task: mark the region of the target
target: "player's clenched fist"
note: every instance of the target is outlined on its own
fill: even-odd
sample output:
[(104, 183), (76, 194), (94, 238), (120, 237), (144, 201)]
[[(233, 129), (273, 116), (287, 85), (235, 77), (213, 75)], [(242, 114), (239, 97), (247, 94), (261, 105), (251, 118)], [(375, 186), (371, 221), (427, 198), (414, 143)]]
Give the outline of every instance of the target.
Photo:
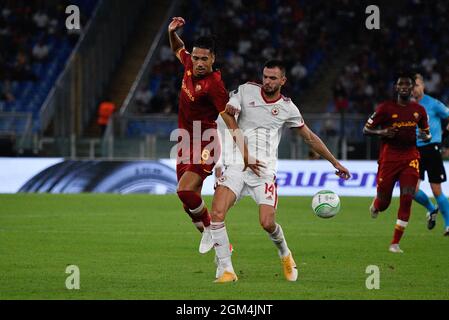
[(168, 31), (170, 32), (174, 32), (181, 28), (185, 25), (185, 19), (181, 17), (173, 17), (171, 23), (169, 24)]

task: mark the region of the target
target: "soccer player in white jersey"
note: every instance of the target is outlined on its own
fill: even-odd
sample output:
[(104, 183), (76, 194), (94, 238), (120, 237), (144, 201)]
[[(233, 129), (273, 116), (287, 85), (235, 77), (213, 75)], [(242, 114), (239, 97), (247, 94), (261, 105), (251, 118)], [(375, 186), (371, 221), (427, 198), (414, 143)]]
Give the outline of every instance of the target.
[(282, 228), (274, 219), (278, 201), (276, 179), (277, 151), (284, 125), (295, 130), (310, 147), (335, 167), (337, 175), (344, 179), (349, 179), (350, 173), (332, 154), (318, 136), (307, 127), (298, 109), (291, 100), (281, 95), (281, 88), (286, 83), (285, 66), (280, 60), (270, 60), (265, 65), (263, 72), (263, 85), (248, 83), (240, 86), (237, 91), (232, 94), (227, 106), (227, 113), (238, 113), (238, 125), (247, 140), (248, 152), (256, 159), (264, 164), (259, 176), (246, 168), (243, 163), (234, 162), (230, 163), (228, 159), (241, 160), (241, 156), (230, 157), (226, 155), (224, 161), (226, 165), (225, 171), (218, 179), (213, 201), (211, 214), (212, 218), (211, 230), (216, 256), (217, 269), (215, 282), (220, 283), (238, 281), (231, 260), (231, 252), (225, 224), (225, 217), (229, 209), (242, 197), (247, 194), (251, 195), (259, 207), (259, 219), (261, 225), (275, 245), (282, 262), (285, 278), (289, 281), (296, 281), (298, 274), (295, 262), (285, 239)]

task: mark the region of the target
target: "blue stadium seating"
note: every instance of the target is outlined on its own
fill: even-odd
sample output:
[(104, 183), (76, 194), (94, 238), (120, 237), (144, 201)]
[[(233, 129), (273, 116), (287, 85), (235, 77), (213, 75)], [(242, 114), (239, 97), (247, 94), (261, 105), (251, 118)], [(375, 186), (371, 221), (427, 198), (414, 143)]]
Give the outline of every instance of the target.
[[(50, 49), (48, 62), (45, 63), (35, 62), (31, 64), (31, 70), (38, 80), (34, 81), (15, 81), (11, 82), (11, 92), (15, 98), (13, 102), (0, 101), (0, 111), (5, 112), (29, 112), (33, 114), (33, 129), (35, 132), (39, 130), (39, 111), (55, 82), (61, 73), (74, 47), (74, 43), (70, 42), (68, 37), (58, 37), (46, 34), (43, 32), (34, 32), (32, 38), (28, 41), (27, 46), (28, 50), (32, 50), (33, 46), (44, 36)], [(79, 6), (82, 13), (87, 17), (91, 15), (99, 0), (73, 0), (69, 3)], [(0, 80), (0, 90), (3, 84)], [(22, 126), (15, 126), (19, 128)]]
[(173, 130), (177, 129), (177, 121), (154, 121), (150, 122), (136, 121), (129, 121), (128, 126), (127, 134), (130, 136), (138, 136), (149, 135), (154, 134), (160, 136), (169, 137)]

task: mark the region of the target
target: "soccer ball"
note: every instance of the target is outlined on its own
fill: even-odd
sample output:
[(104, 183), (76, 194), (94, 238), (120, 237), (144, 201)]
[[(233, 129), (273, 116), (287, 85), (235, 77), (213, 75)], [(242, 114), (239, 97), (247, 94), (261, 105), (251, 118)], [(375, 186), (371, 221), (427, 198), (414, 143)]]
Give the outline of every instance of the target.
[(334, 216), (339, 212), (340, 208), (340, 201), (339, 196), (332, 191), (326, 190), (322, 190), (314, 195), (312, 201), (312, 208), (316, 215), (322, 218), (330, 218)]

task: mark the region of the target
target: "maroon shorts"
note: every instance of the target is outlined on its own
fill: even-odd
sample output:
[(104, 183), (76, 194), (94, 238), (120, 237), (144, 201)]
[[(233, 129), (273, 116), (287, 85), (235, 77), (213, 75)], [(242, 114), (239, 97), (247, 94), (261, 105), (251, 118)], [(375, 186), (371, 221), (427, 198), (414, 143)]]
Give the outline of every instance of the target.
[(176, 170), (177, 174), (177, 178), (179, 182), (181, 178), (184, 173), (188, 171), (193, 172), (199, 175), (203, 181), (210, 175), (211, 175), (213, 171), (214, 165), (189, 164), (177, 164)]
[(178, 182), (184, 173), (188, 171), (193, 172), (199, 175), (203, 181), (211, 174), (220, 154), (220, 147), (218, 144), (218, 150), (208, 150), (209, 144), (208, 142), (203, 142), (200, 149), (195, 151), (199, 154), (190, 153), (189, 158), (182, 157), (178, 152), (177, 167), (176, 167)]
[(413, 160), (407, 160), (383, 162), (379, 163), (378, 173), (377, 178), (377, 188), (385, 193), (391, 193), (393, 190), (395, 184), (398, 180), (400, 182), (401, 188), (406, 187), (416, 187), (417, 183), (419, 179), (419, 162), (418, 158)]

